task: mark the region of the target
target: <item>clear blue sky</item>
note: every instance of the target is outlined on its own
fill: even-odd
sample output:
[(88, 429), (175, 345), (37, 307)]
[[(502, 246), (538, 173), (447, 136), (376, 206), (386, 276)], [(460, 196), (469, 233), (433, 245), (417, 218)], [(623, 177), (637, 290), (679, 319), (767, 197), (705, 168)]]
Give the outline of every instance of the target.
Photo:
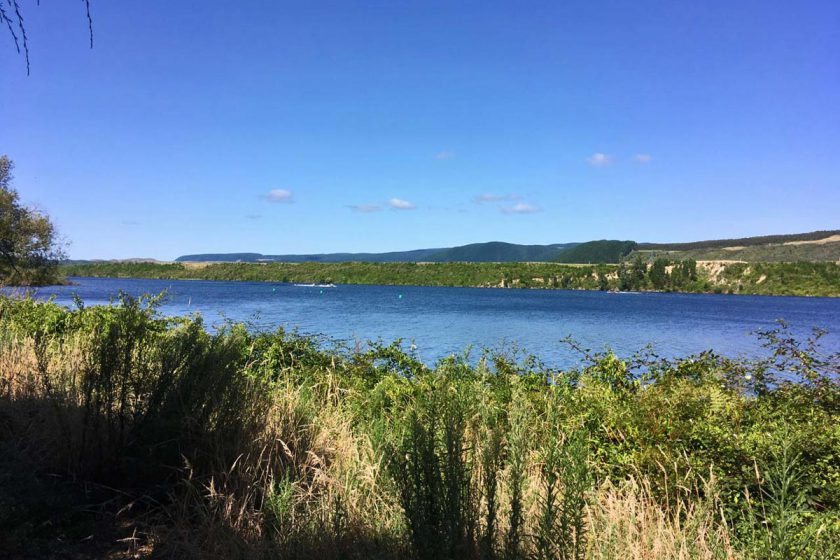
[(276, 253), (398, 250), (496, 240), (524, 243), (548, 243), (607, 238), (667, 242), (840, 228), (840, 1), (753, 1), (349, 2), (164, 1), (118, 2), (92, 0), (95, 46), (89, 50), (84, 9), (80, 2), (25, 2), (33, 72), (29, 77), (6, 29), (0, 32), (0, 151), (17, 161), (16, 186), (24, 198), (51, 214), (70, 243), (69, 254), (74, 258), (175, 257), (183, 253), (249, 251)]

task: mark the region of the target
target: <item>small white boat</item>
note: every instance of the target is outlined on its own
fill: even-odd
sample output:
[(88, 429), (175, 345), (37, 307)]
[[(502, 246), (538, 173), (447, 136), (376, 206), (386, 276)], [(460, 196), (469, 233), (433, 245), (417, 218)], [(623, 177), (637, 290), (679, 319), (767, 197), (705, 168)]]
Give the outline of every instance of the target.
[(297, 287), (316, 287), (316, 285), (314, 283), (310, 284), (297, 284), (297, 283), (293, 285)]

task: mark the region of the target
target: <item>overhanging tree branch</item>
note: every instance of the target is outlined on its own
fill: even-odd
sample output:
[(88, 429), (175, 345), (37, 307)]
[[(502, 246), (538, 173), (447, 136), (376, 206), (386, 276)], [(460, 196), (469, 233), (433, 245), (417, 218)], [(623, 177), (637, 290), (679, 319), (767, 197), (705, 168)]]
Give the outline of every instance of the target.
[[(23, 54), (26, 62), (27, 75), (30, 75), (30, 65), (29, 42), (20, 5), (18, 0), (0, 0), (0, 24), (5, 23), (6, 27), (13, 39), (17, 52)], [(83, 0), (88, 24), (90, 49), (93, 49), (93, 25), (90, 4), (90, 0)], [(40, 5), (39, 1), (36, 5)]]

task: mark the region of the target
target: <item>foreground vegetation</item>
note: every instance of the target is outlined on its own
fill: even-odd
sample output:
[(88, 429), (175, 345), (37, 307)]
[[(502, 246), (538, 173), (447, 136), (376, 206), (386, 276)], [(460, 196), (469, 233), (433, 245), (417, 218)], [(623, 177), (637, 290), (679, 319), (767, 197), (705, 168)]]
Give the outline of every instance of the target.
[(682, 292), (840, 297), (840, 263), (699, 263), (691, 259), (679, 261), (660, 259), (649, 262), (639, 257), (618, 265), (575, 265), (548, 263), (376, 263), (349, 262), (345, 263), (219, 263), (211, 264), (106, 262), (93, 264), (75, 264), (62, 266), (61, 272), (68, 276), (286, 282), (477, 287), (540, 288), (587, 290), (675, 291)]
[(581, 367), (570, 371), (550, 371), (533, 358), (497, 353), (449, 358), (429, 368), (397, 344), (359, 349), (323, 349), (312, 340), (285, 333), (254, 333), (237, 324), (211, 334), (198, 318), (161, 318), (152, 304), (123, 298), (115, 305), (68, 310), (51, 303), (0, 299), (0, 550), (13, 557), (150, 555), (177, 558), (361, 558), (762, 559), (837, 558), (840, 546), (840, 354), (824, 355), (815, 340), (797, 342), (783, 328), (762, 334), (771, 354), (762, 361), (733, 360), (707, 353), (671, 362), (644, 354), (627, 359), (581, 351)]

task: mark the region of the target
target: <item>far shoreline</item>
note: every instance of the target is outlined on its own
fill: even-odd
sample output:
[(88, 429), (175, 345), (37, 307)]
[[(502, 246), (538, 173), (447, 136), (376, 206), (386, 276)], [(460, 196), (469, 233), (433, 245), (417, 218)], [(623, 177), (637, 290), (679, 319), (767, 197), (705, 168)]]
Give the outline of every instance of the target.
[[(727, 292), (675, 290), (661, 290), (645, 289), (629, 291), (580, 288), (569, 288), (538, 286), (463, 285), (447, 285), (427, 284), (343, 282), (335, 282), (335, 287), (348, 286), (367, 286), (421, 288), (442, 288), (495, 290), (523, 290), (553, 292), (600, 292), (618, 295), (636, 295), (669, 294), (721, 296), (751, 296), (774, 297), (820, 299), (835, 299), (840, 298), (840, 293), (827, 295), (813, 294)], [(264, 279), (230, 279), (187, 277), (153, 277), (120, 275), (116, 276), (89, 275), (85, 276), (74, 275), (65, 277), (63, 283), (49, 284), (27, 287), (33, 289), (48, 287), (75, 286), (80, 284), (70, 279), (76, 278), (81, 279), (143, 280), (198, 282), (234, 282), (268, 284), (279, 284), (291, 286), (298, 282)]]

